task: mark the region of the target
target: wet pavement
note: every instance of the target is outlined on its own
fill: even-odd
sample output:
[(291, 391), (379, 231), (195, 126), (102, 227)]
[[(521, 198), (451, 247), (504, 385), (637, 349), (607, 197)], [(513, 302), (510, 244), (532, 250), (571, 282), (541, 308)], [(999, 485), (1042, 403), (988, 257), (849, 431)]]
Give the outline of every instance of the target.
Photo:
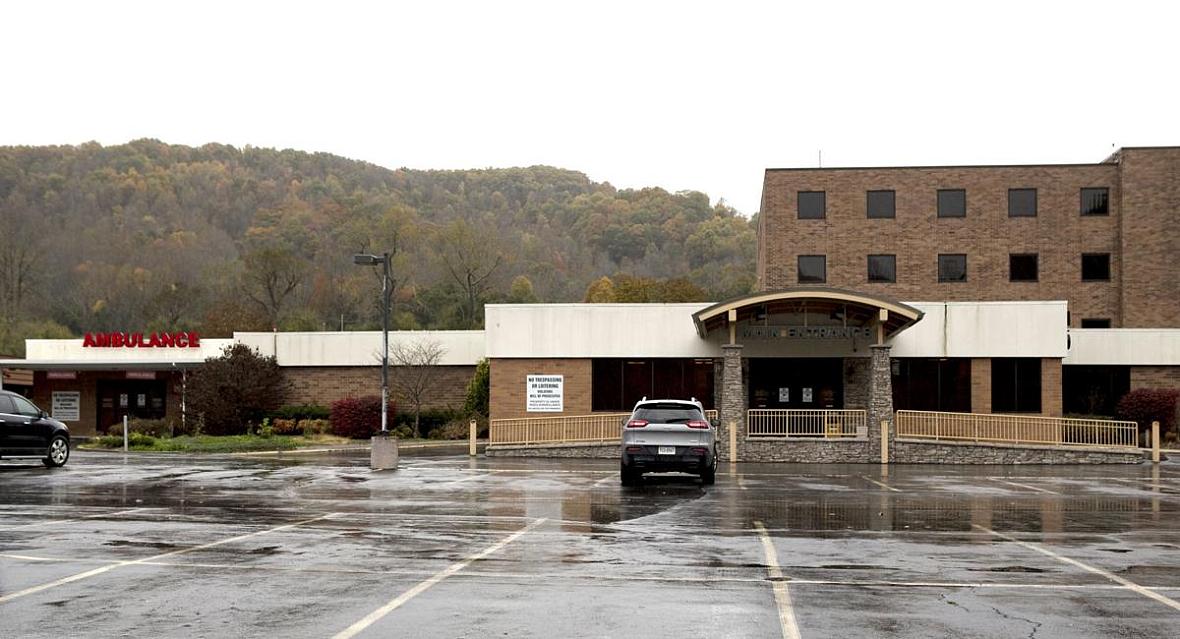
[(622, 489), (614, 462), (590, 460), (469, 459), (463, 456), (407, 456), (397, 472), (369, 472), (365, 455), (227, 458), (76, 453), (68, 466), (54, 471), (13, 461), (0, 462), (0, 636), (366, 637), (1174, 637), (1180, 634), (1180, 464), (1103, 467), (975, 467), (745, 464), (722, 468), (714, 487), (680, 476), (649, 477), (640, 488)]

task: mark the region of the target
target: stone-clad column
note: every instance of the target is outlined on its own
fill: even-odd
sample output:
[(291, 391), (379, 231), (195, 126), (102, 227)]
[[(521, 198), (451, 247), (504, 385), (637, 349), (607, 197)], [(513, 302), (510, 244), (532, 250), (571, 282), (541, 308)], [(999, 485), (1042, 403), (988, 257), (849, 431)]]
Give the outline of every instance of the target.
[(722, 345), (723, 359), (721, 386), (721, 400), (718, 416), (722, 426), (717, 436), (725, 437), (724, 448), (728, 449), (729, 428), (731, 424), (736, 426), (738, 451), (728, 451), (727, 461), (740, 459), (741, 444), (744, 439), (745, 427), (746, 395), (742, 372), (742, 345), (734, 344)]
[[(893, 425), (894, 413), (893, 409), (890, 356), (891, 345), (872, 345), (869, 383), (868, 430), (870, 441), (879, 442), (881, 434), (880, 426), (881, 420), (889, 420)], [(895, 429), (891, 428), (890, 439), (895, 436)]]

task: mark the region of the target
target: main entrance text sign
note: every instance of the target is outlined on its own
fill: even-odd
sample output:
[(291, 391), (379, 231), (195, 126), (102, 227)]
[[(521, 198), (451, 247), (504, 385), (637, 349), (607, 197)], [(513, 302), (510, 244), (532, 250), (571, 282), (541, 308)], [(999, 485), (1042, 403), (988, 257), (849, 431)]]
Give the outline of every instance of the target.
[(563, 412), (563, 375), (526, 375), (526, 412)]
[(57, 391), (52, 393), (51, 402), (52, 418), (61, 421), (80, 421), (80, 392), (76, 391)]
[(152, 333), (148, 334), (136, 333), (114, 332), (110, 333), (85, 333), (83, 340), (83, 347), (116, 348), (200, 348), (199, 334), (192, 332)]
[(742, 338), (769, 339), (835, 340), (840, 339), (860, 338), (873, 339), (873, 329), (869, 327), (820, 326), (746, 326), (741, 329)]

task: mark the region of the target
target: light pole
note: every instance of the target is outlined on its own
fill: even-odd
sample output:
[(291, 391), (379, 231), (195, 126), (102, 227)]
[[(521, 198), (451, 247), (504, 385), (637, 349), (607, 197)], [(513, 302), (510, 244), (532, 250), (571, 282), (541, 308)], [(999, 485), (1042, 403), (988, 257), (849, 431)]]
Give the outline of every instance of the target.
[(354, 264), (371, 266), (381, 264), (383, 268), (382, 283), (382, 331), (383, 335), (382, 364), (382, 394), (381, 417), (381, 434), (388, 435), (388, 413), (389, 385), (388, 381), (389, 327), (389, 310), (392, 292), (390, 284), (391, 273), (390, 269), (391, 255), (388, 251), (381, 255), (365, 254), (356, 254), (353, 259)]

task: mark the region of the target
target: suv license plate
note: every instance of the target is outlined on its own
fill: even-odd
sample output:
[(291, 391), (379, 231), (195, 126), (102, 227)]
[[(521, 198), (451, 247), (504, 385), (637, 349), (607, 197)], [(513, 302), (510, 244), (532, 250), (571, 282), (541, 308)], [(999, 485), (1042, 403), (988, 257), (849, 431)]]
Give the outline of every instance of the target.
[(674, 455), (676, 452), (676, 448), (673, 446), (659, 446), (658, 449), (658, 455)]

